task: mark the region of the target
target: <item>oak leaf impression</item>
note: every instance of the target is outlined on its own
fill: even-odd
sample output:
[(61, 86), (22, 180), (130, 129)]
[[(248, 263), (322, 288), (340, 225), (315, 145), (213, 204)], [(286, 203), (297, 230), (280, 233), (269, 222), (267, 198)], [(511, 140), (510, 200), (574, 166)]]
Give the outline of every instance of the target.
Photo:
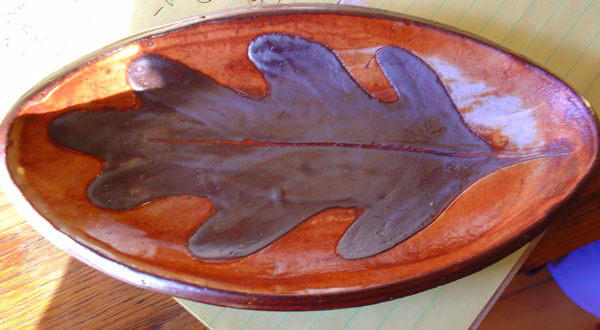
[[(249, 44), (248, 57), (264, 76), (269, 86), (268, 95), (261, 99), (249, 98), (178, 62), (156, 55), (145, 55), (130, 64), (127, 75), (130, 85), (137, 91), (141, 105), (138, 109), (120, 110), (85, 109), (68, 112), (54, 120), (49, 127), (50, 137), (59, 145), (104, 159), (104, 168), (87, 189), (88, 198), (97, 206), (113, 210), (128, 210), (159, 198), (187, 195), (206, 197), (213, 202), (216, 212), (189, 239), (188, 248), (193, 255), (202, 259), (231, 259), (250, 255), (266, 247), (315, 214), (331, 208), (355, 208), (357, 218), (337, 243), (337, 254), (346, 259), (367, 258), (390, 249), (428, 225), (467, 187), (494, 170), (535, 157), (530, 154), (505, 156), (472, 131), (466, 124), (437, 75), (425, 62), (405, 49), (393, 46), (381, 47), (376, 54), (376, 61), (398, 95), (398, 102), (386, 103), (372, 97), (355, 81), (332, 50), (317, 42), (290, 34), (265, 34), (257, 37)], [(164, 221), (178, 221), (176, 215)]]

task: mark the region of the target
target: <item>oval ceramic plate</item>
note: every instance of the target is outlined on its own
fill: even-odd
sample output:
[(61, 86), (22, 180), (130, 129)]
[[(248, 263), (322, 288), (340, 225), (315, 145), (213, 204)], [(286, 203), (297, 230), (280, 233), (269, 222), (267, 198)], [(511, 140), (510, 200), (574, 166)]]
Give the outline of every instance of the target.
[(326, 309), (370, 304), (418, 292), (470, 274), (513, 252), (546, 227), (554, 211), (574, 193), (596, 161), (598, 131), (588, 104), (565, 84), (525, 60), (446, 27), (386, 12), (337, 6), (290, 6), (230, 11), (180, 22), (118, 43), (84, 59), (33, 90), (16, 105), (3, 124), (3, 183), (32, 224), (52, 241), (95, 268), (134, 284), (185, 298), (220, 305), (253, 309), (296, 310)]

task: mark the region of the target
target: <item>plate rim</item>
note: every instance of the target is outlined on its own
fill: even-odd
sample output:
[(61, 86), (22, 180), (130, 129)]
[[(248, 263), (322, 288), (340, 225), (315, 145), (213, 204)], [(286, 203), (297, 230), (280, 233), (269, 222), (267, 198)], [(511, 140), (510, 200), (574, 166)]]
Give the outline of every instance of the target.
[[(504, 258), (540, 234), (560, 215), (560, 211), (572, 200), (581, 193), (600, 164), (598, 153), (598, 143), (600, 137), (598, 116), (589, 102), (571, 86), (544, 68), (521, 55), (471, 33), (440, 23), (404, 14), (372, 8), (332, 4), (316, 5), (294, 4), (290, 5), (266, 5), (229, 9), (189, 18), (131, 35), (84, 56), (45, 78), (23, 95), (8, 112), (0, 127), (0, 183), (9, 198), (28, 223), (51, 242), (81, 261), (102, 272), (139, 287), (178, 297), (226, 307), (261, 310), (296, 311), (322, 310), (362, 306), (399, 298), (445, 284), (474, 273)], [(57, 228), (30, 203), (13, 179), (7, 165), (6, 150), (10, 142), (8, 137), (14, 120), (18, 117), (21, 108), (31, 97), (86, 64), (120, 49), (133, 42), (138, 42), (150, 37), (173, 32), (207, 22), (222, 20), (234, 20), (274, 15), (303, 14), (316, 14), (327, 13), (405, 21), (465, 37), (508, 54), (513, 58), (522, 61), (551, 76), (577, 95), (593, 119), (596, 131), (595, 154), (588, 171), (564, 199), (546, 211), (546, 215), (535, 222), (529, 228), (481, 253), (472, 256), (459, 262), (418, 275), (407, 285), (406, 281), (395, 282), (362, 289), (348, 289), (342, 292), (314, 294), (257, 294), (203, 287), (145, 272), (118, 262), (85, 246)]]

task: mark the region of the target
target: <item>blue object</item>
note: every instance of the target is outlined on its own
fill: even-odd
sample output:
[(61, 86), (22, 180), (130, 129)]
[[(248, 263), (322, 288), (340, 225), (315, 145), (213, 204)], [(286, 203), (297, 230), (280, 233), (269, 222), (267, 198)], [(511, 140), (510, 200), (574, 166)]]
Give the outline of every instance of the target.
[(571, 300), (591, 314), (600, 317), (600, 240), (599, 240), (574, 251), (563, 258), (552, 262), (548, 266), (550, 272), (559, 286)]

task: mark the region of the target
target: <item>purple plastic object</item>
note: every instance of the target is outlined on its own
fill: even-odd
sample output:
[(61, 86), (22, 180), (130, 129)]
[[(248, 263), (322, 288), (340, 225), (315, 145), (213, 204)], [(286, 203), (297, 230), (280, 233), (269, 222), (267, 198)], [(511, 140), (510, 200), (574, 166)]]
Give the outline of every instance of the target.
[(563, 258), (553, 262), (548, 265), (550, 272), (555, 280), (568, 297), (572, 299), (576, 304), (595, 316), (600, 317), (600, 240), (599, 240), (574, 251)]

